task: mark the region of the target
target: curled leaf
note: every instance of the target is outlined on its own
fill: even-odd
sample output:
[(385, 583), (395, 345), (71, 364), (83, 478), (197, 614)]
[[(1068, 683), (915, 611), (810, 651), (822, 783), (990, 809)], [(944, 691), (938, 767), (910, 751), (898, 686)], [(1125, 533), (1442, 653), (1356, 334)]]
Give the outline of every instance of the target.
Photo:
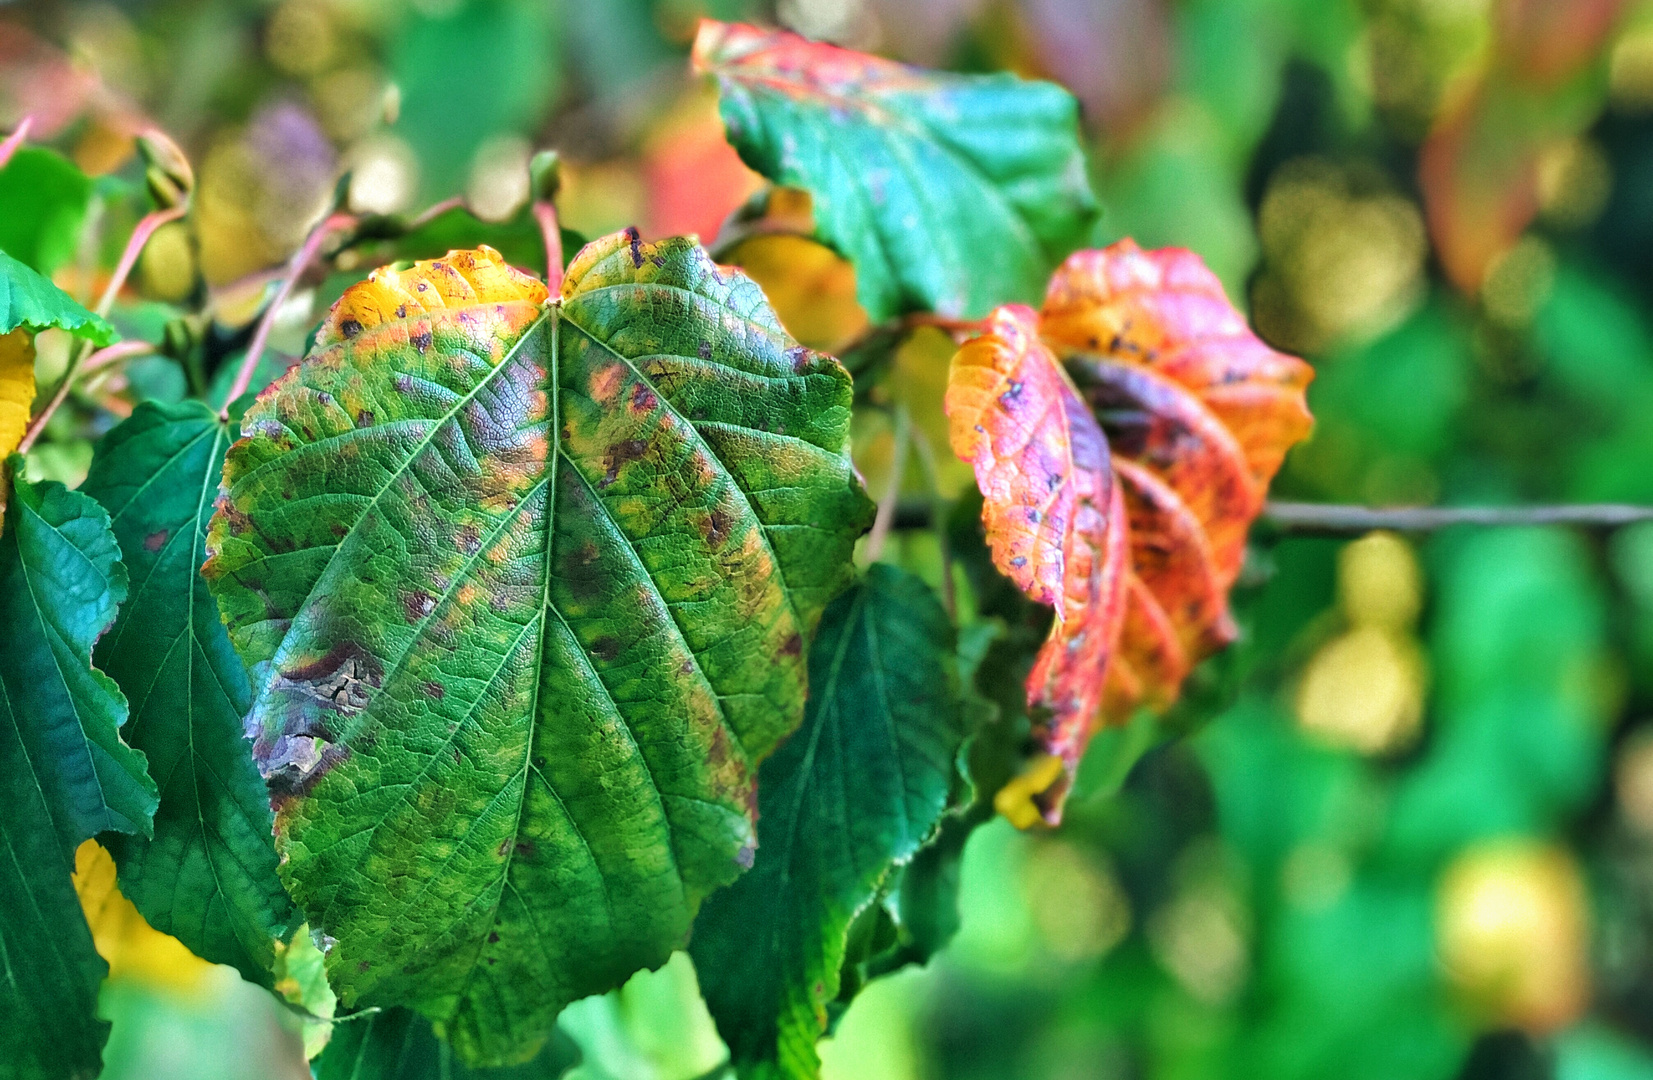
[(952, 361), (945, 401), (953, 450), (972, 465), (984, 498), (983, 523), (995, 566), (1034, 600), (1055, 607), (1055, 621), (1027, 680), (1028, 705), (1050, 712), (1038, 733), (1042, 746), (1067, 766), (1039, 795), (1040, 810), (1052, 822), (1059, 817), (1061, 800), (1100, 710), (1106, 673), (1122, 624), (1127, 561), (1125, 514), (1120, 486), (1113, 482), (1108, 444), (1100, 426), (1050, 348), (1039, 339), (1036, 314), (1022, 305), (998, 308), (988, 319), (986, 332), (961, 348)]
[(1199, 256), (1179, 248), (1144, 252), (1128, 239), (1104, 249), (1076, 252), (1051, 280), (1041, 319), (1041, 335), (1059, 354), (1107, 433), (1131, 534), (1125, 627), (1110, 669), (1105, 709), (1108, 721), (1123, 722), (1139, 702), (1161, 710), (1175, 701), (1182, 681), (1194, 663), (1233, 640), (1227, 597), (1244, 559), (1245, 539), (1288, 448), (1306, 436), (1312, 424), (1304, 394), (1313, 372), (1306, 362), (1274, 351), (1255, 336)]

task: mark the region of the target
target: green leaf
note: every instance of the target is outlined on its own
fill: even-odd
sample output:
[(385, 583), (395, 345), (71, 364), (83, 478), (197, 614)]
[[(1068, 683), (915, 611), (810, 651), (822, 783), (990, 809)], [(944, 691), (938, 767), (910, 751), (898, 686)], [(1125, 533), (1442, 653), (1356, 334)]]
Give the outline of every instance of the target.
[(15, 728), (46, 799), (62, 849), (69, 858), (81, 841), (107, 831), (150, 834), (157, 788), (146, 772), (144, 756), (122, 742), (119, 729), (127, 717), (127, 702), (111, 678), (91, 665), (90, 653), (95, 640), (108, 627), (127, 592), (127, 576), (106, 513), (91, 498), (50, 481), (34, 485), (21, 479), (21, 459), (14, 456), (11, 463), (17, 484), (0, 540), (0, 639), (0, 690), (4, 695), (5, 724)]
[(9, 1080), (50, 1080), (97, 1077), (110, 1026), (95, 1016), (99, 989), (108, 968), (95, 948), (70, 877), (74, 867), (73, 850), (65, 852), (54, 831), (56, 824), (10, 701), (0, 697), (0, 795), (6, 809), (0, 815), (0, 960), (6, 978), (0, 980), (0, 1072)]
[[(94, 1077), (109, 1027), (96, 1019), (97, 993), (107, 967), (96, 952), (70, 880), (77, 845), (102, 831), (148, 832), (156, 794), (142, 755), (121, 742), (119, 731), (127, 705), (111, 679), (91, 666), (91, 645), (111, 621), (128, 585), (107, 515), (92, 499), (54, 483), (30, 484), (19, 476), (0, 536), (0, 745), (0, 842), (5, 856), (0, 863), (0, 999), (0, 1058), (8, 1078)], [(14, 475), (21, 474), (21, 457), (10, 459)]]
[(978, 317), (1000, 302), (1036, 302), (1055, 263), (1085, 239), (1098, 213), (1078, 139), (1076, 101), (1055, 84), (1025, 81), (1007, 74), (984, 76), (930, 72), (818, 43), (784, 32), (707, 21), (703, 23), (693, 52), (696, 69), (717, 75), (728, 138), (749, 166), (776, 183), (806, 188), (813, 197), (818, 236), (855, 264), (859, 300), (875, 322), (912, 309)]
[(707, 1002), (741, 1074), (815, 1077), (820, 1070), (815, 1045), (827, 1023), (827, 1005), (837, 997), (850, 922), (876, 897), (892, 868), (911, 859), (936, 830), (952, 785), (963, 722), (953, 658), (954, 634), (946, 613), (920, 579), (886, 564), (874, 564), (864, 581), (829, 607), (810, 658), (811, 694), (805, 724), (764, 767), (760, 776), (759, 853), (749, 874), (708, 901), (697, 921), (691, 948)]
[(339, 300), (305, 363), (259, 399), (229, 454), (205, 569), (243, 659), (253, 666), (255, 757), (275, 793), (283, 878), (314, 924), (335, 939), (328, 970), (346, 1006), (407, 1004), (427, 1015), (470, 1064), (504, 1064), (532, 1055), (564, 1003), (617, 985), (640, 967), (661, 965), (686, 936), (699, 900), (750, 864), (755, 767), (803, 718), (806, 644), (822, 609), (851, 576), (850, 547), (871, 516), (846, 454), (850, 380), (837, 362), (793, 343), (750, 278), (715, 266), (691, 240), (644, 243), (633, 230), (593, 242), (572, 263), (559, 300), (486, 249), (375, 276)]
[(21, 326), (30, 332), (59, 327), (91, 341), (98, 346), (108, 345), (118, 338), (118, 333), (108, 322), (83, 307), (46, 278), (0, 249), (0, 334), (5, 334)]
[(45, 147), (27, 146), (18, 149), (0, 172), (0, 205), (6, 208), (0, 216), (0, 251), (7, 252), (43, 275), (50, 275), (74, 256), (92, 194), (92, 181), (73, 163), (55, 151)]
[(131, 581), (130, 598), (97, 648), (97, 661), (129, 697), (131, 716), (125, 738), (148, 757), (152, 772), (164, 782), (152, 838), (118, 837), (110, 843), (123, 891), (154, 928), (176, 936), (193, 952), (209, 961), (233, 965), (247, 980), (270, 986), (275, 943), (289, 934), (295, 913), (278, 880), (266, 788), (253, 763), (241, 720), (252, 702), (247, 674), (230, 645), (215, 602), (197, 570), (205, 558), (205, 537), (230, 432), (204, 404), (190, 401), (172, 405), (145, 403), (100, 441), (83, 490), (107, 508)]
[(540, 1052), (525, 1064), (492, 1068), (470, 1068), (455, 1057), (450, 1047), (436, 1036), (429, 1021), (409, 1009), (395, 1008), (336, 1023), (326, 1050), (311, 1064), (314, 1080), (556, 1080), (581, 1060), (579, 1048), (558, 1028)]

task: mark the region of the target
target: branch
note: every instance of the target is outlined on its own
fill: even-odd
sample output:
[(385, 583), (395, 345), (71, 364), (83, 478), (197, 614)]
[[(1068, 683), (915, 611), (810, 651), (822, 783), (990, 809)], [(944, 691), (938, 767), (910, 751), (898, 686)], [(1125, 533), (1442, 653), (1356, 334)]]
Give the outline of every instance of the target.
[[(1498, 527), (1557, 525), (1610, 529), (1653, 520), (1653, 506), (1618, 504), (1559, 504), (1553, 505), (1371, 508), (1357, 505), (1269, 501), (1259, 519), (1277, 532), (1297, 535), (1356, 536), (1375, 530), (1402, 532), (1425, 532), (1460, 525)], [(903, 502), (895, 511), (893, 528), (914, 529), (929, 527), (932, 512), (926, 502)]]
[(1263, 518), (1285, 532), (1328, 535), (1352, 535), (1380, 529), (1401, 532), (1423, 532), (1459, 525), (1492, 526), (1574, 525), (1583, 527), (1614, 528), (1645, 521), (1653, 521), (1653, 506), (1618, 504), (1561, 504), (1551, 505), (1370, 508), (1356, 505), (1271, 501), (1265, 507)]

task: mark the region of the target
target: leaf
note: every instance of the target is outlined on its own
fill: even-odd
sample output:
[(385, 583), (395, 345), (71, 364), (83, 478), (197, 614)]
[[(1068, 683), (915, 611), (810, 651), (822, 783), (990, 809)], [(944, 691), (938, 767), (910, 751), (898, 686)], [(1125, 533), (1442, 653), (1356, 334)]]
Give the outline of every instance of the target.
[(116, 864), (107, 849), (94, 840), (83, 841), (75, 853), (74, 887), (98, 952), (109, 965), (109, 978), (135, 981), (149, 988), (184, 993), (199, 993), (211, 985), (213, 965), (193, 953), (176, 938), (154, 929), (118, 888)]
[(268, 796), (240, 722), (252, 700), (247, 674), (231, 646), (214, 601), (197, 569), (205, 559), (206, 531), (230, 432), (211, 410), (197, 401), (166, 405), (148, 401), (101, 440), (82, 490), (107, 508), (131, 581), (130, 597), (97, 649), (97, 661), (129, 697), (131, 716), (125, 738), (148, 757), (152, 771), (164, 783), (151, 839), (118, 836), (109, 841), (124, 893), (157, 931), (175, 935), (194, 953), (212, 962), (232, 965), (249, 981), (270, 986), (275, 942), (288, 936), (295, 913), (277, 878)]
[[(35, 353), (32, 334), (25, 327), (17, 327), (0, 335), (0, 455), (8, 457), (15, 452), (28, 426), (30, 409), (35, 395), (34, 371)], [(5, 481), (0, 478), (0, 514), (4, 511)]]
[(255, 755), (275, 794), (283, 879), (316, 926), (335, 939), (328, 970), (346, 1006), (408, 1004), (432, 1019), (469, 1064), (502, 1064), (532, 1056), (562, 1005), (665, 962), (705, 896), (751, 860), (754, 768), (802, 719), (807, 641), (823, 607), (850, 577), (850, 547), (871, 516), (845, 454), (851, 386), (840, 365), (788, 339), (752, 281), (715, 266), (691, 240), (645, 243), (631, 230), (594, 241), (571, 264), (559, 299), (485, 249), (373, 275), (336, 304), (307, 360), (259, 398), (228, 457), (205, 570), (242, 658), (253, 666)]
[(774, 182), (805, 188), (812, 194), (820, 238), (854, 263), (861, 302), (875, 322), (914, 308), (975, 317), (1006, 300), (1034, 301), (1050, 268), (1087, 235), (1097, 213), (1077, 135), (1077, 106), (1070, 94), (1053, 84), (1025, 81), (1010, 75), (963, 75), (929, 72), (808, 40), (789, 33), (703, 20), (692, 55), (696, 70), (717, 75), (727, 136), (749, 166)]
[(811, 694), (805, 724), (764, 767), (760, 776), (759, 851), (751, 872), (706, 902), (690, 945), (707, 1003), (741, 1075), (818, 1076), (815, 1043), (827, 1025), (827, 1005), (837, 997), (850, 923), (876, 896), (892, 868), (908, 861), (933, 834), (947, 801), (963, 731), (949, 618), (922, 581), (887, 564), (874, 564), (863, 581), (829, 607), (810, 657)]
[(71, 882), (76, 846), (101, 831), (148, 831), (156, 793), (141, 755), (120, 742), (119, 730), (127, 705), (109, 678), (91, 666), (90, 650), (126, 593), (126, 577), (106, 515), (90, 498), (52, 483), (33, 484), (19, 479), (0, 536), (0, 757), (0, 840), (6, 856), (0, 864), (0, 953), (7, 977), (0, 981), (0, 1004), (7, 1021), (0, 1025), (0, 1055), (11, 1076), (30, 1078), (95, 1077), (109, 1025), (96, 1019), (97, 991), (107, 967), (97, 954)]
[(54, 830), (56, 825), (43, 788), (36, 784), (29, 753), (8, 701), (0, 705), (0, 794), (6, 809), (0, 816), (0, 941), (6, 976), (0, 983), (0, 1007), (7, 1019), (0, 1026), (0, 1057), (7, 1080), (92, 1079), (101, 1071), (101, 1053), (111, 1025), (96, 1016), (97, 996), (108, 966), (97, 953), (71, 881), (73, 851), (66, 853)]
[(984, 500), (982, 518), (994, 565), (1032, 599), (1055, 608), (1056, 616), (1026, 682), (1028, 707), (1047, 711), (1035, 734), (1044, 751), (1063, 765), (1059, 771), (1043, 766), (1037, 811), (1053, 824), (1101, 706), (1105, 676), (1124, 620), (1128, 537), (1121, 485), (1113, 483), (1108, 440), (1053, 353), (1039, 338), (1036, 317), (1029, 308), (1013, 305), (998, 309), (988, 318), (986, 333), (964, 345), (952, 360), (945, 403), (953, 452), (973, 465)]
[(21, 326), (32, 334), (48, 328), (60, 328), (102, 347), (115, 341), (119, 335), (108, 322), (84, 308), (46, 278), (12, 256), (0, 250), (0, 334), (7, 334)]
[(5, 252), (42, 274), (49, 276), (74, 256), (79, 241), (92, 194), (92, 182), (74, 163), (52, 149), (38, 146), (24, 146), (16, 150), (0, 170), (0, 205), (7, 209), (0, 217), (0, 252)]
[[(0, 626), (0, 690), (3, 694), (3, 724), (16, 729), (29, 766), (44, 794), (59, 842), (68, 858), (81, 841), (106, 831), (150, 834), (157, 788), (146, 772), (144, 756), (122, 742), (119, 731), (127, 716), (127, 703), (112, 680), (90, 664), (94, 640), (108, 627), (127, 591), (127, 576), (105, 512), (90, 498), (54, 482), (35, 484), (19, 479), (0, 540)], [(15, 474), (20, 459), (11, 459)]]
[(429, 1021), (409, 1009), (393, 1008), (336, 1023), (326, 1049), (311, 1065), (315, 1080), (556, 1080), (581, 1060), (579, 1050), (562, 1030), (555, 1030), (543, 1049), (525, 1064), (495, 1068), (470, 1068), (455, 1058), (451, 1049), (436, 1036)]
[(1120, 646), (1111, 663), (1104, 707), (1108, 722), (1124, 723), (1140, 702), (1162, 711), (1176, 700), (1181, 683), (1194, 663), (1232, 640), (1234, 633), (1227, 596), (1243, 563), (1246, 537), (1287, 449), (1307, 435), (1312, 423), (1304, 393), (1314, 371), (1301, 360), (1273, 351), (1254, 335), (1227, 298), (1219, 281), (1194, 254), (1177, 248), (1145, 252), (1126, 239), (1104, 250), (1075, 253), (1053, 277), (1041, 317), (1040, 334), (1066, 360), (1069, 371), (1107, 431), (1131, 532), (1125, 623)]

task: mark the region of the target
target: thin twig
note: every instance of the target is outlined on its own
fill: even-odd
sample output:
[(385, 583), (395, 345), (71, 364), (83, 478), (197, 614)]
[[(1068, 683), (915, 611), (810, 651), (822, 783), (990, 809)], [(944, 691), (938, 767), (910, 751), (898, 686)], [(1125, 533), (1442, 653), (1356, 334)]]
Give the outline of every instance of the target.
[[(129, 276), (147, 242), (160, 227), (183, 216), (187, 211), (186, 204), (146, 214), (134, 229), (95, 310), (100, 317), (107, 317), (120, 290)], [(77, 345), (63, 374), (44, 408), (31, 421), (16, 450), (24, 454), (31, 448), (55, 412), (66, 399), (91, 350), (90, 340), (82, 339)]]
[(865, 554), (869, 563), (878, 561), (894, 521), (905, 469), (910, 440), (911, 426), (907, 411), (899, 407), (895, 415), (894, 438), (891, 471), (887, 489), (877, 508), (875, 519), (869, 534)]
[(29, 115), (24, 117), (10, 136), (0, 142), (0, 168), (4, 168), (18, 148), (25, 142), (33, 123), (33, 116)]
[(947, 502), (941, 497), (939, 468), (934, 450), (921, 427), (913, 425), (911, 429), (912, 446), (925, 478), (932, 510), (932, 524), (938, 545), (942, 574), (941, 582), (943, 603), (949, 617), (956, 620), (957, 616), (952, 554), (947, 529)]
[(95, 310), (99, 316), (107, 317), (121, 288), (129, 276), (147, 242), (161, 226), (183, 217), (189, 208), (185, 204), (147, 213), (135, 227)]
[(1377, 530), (1408, 532), (1430, 531), (1458, 525), (1505, 526), (1565, 525), (1611, 528), (1653, 520), (1653, 506), (1618, 504), (1566, 504), (1518, 506), (1481, 506), (1376, 508), (1354, 505), (1269, 501), (1262, 517), (1287, 532), (1343, 535)]
[[(1457, 526), (1506, 527), (1564, 525), (1610, 529), (1653, 520), (1653, 507), (1624, 504), (1554, 504), (1550, 505), (1374, 508), (1356, 505), (1272, 501), (1266, 504), (1260, 520), (1278, 532), (1299, 535), (1349, 536), (1379, 530), (1402, 532), (1422, 532)], [(932, 524), (932, 511), (927, 502), (903, 501), (893, 514), (892, 529), (924, 529)]]
[(547, 261), (546, 282), (549, 293), (554, 298), (560, 294), (563, 280), (563, 257), (560, 225), (555, 207), (549, 200), (536, 200), (532, 206), (532, 213), (540, 228)]
[(220, 420), (227, 420), (230, 404), (247, 392), (278, 313), (292, 293), (294, 286), (314, 260), (327, 236), (335, 230), (349, 227), (357, 220), (350, 214), (339, 213), (331, 215), (310, 232), (303, 243), (290, 259), (280, 286), (261, 317), (220, 413)]
[(81, 364), (80, 373), (83, 378), (103, 368), (127, 359), (155, 353), (156, 347), (151, 343), (140, 340), (130, 340), (115, 343), (94, 352)]

